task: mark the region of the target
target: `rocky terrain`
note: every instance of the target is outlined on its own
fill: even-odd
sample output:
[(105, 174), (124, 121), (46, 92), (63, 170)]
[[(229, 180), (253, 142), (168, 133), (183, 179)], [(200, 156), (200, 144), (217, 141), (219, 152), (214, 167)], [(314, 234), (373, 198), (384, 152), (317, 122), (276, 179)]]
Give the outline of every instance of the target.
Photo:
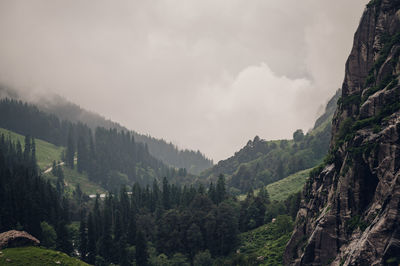
[(303, 197), (300, 209), (297, 215), (295, 230), (286, 248), (284, 260), (286, 265), (399, 265), (400, 261), (400, 103), (400, 89), (398, 82), (400, 71), (399, 57), (400, 53), (400, 0), (373, 0), (367, 5), (354, 38), (354, 44), (346, 65), (346, 69), (341, 98), (333, 122), (330, 152), (323, 165), (313, 170), (303, 192)]

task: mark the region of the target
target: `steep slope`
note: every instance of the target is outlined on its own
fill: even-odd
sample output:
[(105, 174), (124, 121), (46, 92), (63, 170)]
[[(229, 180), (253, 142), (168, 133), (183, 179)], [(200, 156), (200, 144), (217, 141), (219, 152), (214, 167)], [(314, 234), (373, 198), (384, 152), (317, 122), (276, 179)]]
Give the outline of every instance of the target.
[[(36, 155), (37, 163), (40, 169), (43, 173), (43, 177), (51, 180), (56, 181), (57, 177), (53, 176), (49, 169), (52, 165), (53, 161), (60, 161), (64, 148), (39, 139), (35, 139), (36, 149)], [(106, 191), (96, 183), (90, 181), (86, 173), (80, 173), (75, 169), (71, 169), (62, 165), (63, 174), (64, 172), (65, 188), (68, 193), (72, 193), (75, 189), (78, 183), (84, 193), (89, 194), (103, 193)], [(25, 143), (25, 137), (12, 131), (0, 128), (0, 136), (4, 135), (5, 138), (10, 140), (15, 143), (19, 141), (23, 147)]]
[[(266, 186), (265, 187), (269, 195), (271, 201), (283, 201), (291, 195), (301, 192), (309, 176), (311, 169), (307, 169), (298, 172)], [(240, 200), (244, 200), (247, 195), (243, 194), (238, 197)], [(254, 190), (254, 195), (258, 195), (260, 189)]]
[(73, 169), (75, 154), (78, 171), (87, 173), (91, 181), (101, 185), (105, 189), (110, 190), (119, 188), (123, 184), (132, 185), (135, 181), (144, 185), (152, 183), (154, 179), (160, 180), (164, 176), (174, 183), (191, 183), (194, 178), (183, 169), (171, 168), (152, 156), (145, 144), (135, 141), (134, 137), (128, 132), (97, 127), (94, 133), (86, 124), (67, 121), (41, 111), (34, 105), (19, 101), (7, 99), (1, 99), (0, 104), (0, 127), (8, 129), (23, 135), (27, 135), (47, 141), (57, 146), (66, 147), (65, 156), (66, 165)]
[[(141, 134), (135, 131), (131, 131), (134, 137), (136, 141), (147, 144), (149, 151), (152, 156), (168, 165), (178, 168), (186, 168), (191, 174), (198, 174), (202, 171), (207, 169), (213, 166), (213, 161), (207, 158), (200, 151), (186, 150), (188, 149), (182, 150), (172, 143), (168, 142), (163, 139), (158, 139), (148, 135)], [(62, 120), (67, 120), (75, 123), (80, 122), (88, 125), (93, 131), (98, 127), (103, 127), (109, 129), (115, 128), (121, 131), (130, 131), (125, 127), (120, 124), (104, 118), (104, 117), (96, 113), (88, 111), (75, 104), (74, 104), (59, 96), (54, 96), (49, 98), (43, 98), (37, 102), (38, 107), (45, 112), (55, 115)]]
[(285, 265), (398, 265), (400, 261), (400, 143), (400, 88), (398, 84), (398, 77), (400, 73), (399, 57), (400, 53), (400, 0), (373, 0), (367, 5), (354, 38), (353, 48), (346, 64), (346, 70), (341, 101), (333, 121), (332, 138), (329, 155), (325, 164), (313, 171), (306, 185), (300, 209), (297, 216), (295, 230), (286, 248), (285, 257)]
[[(35, 139), (36, 149), (36, 156), (38, 165), (41, 170), (45, 170), (51, 166), (54, 160), (56, 161), (60, 160), (62, 153), (64, 149), (63, 148), (50, 143), (39, 139)], [(14, 142), (20, 142), (24, 146), (25, 137), (12, 131), (0, 128), (0, 135), (4, 135), (5, 138), (9, 138)]]
[(294, 140), (287, 140), (265, 141), (256, 136), (253, 140), (249, 140), (246, 146), (229, 158), (221, 161), (212, 168), (202, 173), (200, 178), (209, 181), (215, 181), (220, 174), (224, 174), (227, 178), (232, 193), (247, 193), (250, 189), (254, 189), (274, 182), (299, 171), (313, 167), (321, 162), (328, 150), (330, 138), (332, 117), (336, 109), (336, 103), (341, 93), (339, 89), (328, 103), (324, 114), (317, 120), (313, 129), (305, 135), (301, 132), (297, 131), (294, 135)]

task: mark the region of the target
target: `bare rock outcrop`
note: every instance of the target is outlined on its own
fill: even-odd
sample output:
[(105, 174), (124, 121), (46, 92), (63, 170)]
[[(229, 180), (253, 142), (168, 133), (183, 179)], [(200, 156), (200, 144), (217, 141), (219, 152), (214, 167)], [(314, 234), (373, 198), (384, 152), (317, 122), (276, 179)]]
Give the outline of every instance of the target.
[(324, 164), (312, 172), (303, 192), (303, 198), (296, 220), (295, 230), (286, 248), (284, 258), (285, 265), (400, 265), (400, 88), (399, 84), (400, 66), (399, 62), (400, 48), (400, 0), (372, 0), (367, 6), (354, 37), (354, 45), (347, 62), (341, 98), (333, 121), (331, 145), (329, 155)]
[(40, 241), (31, 235), (24, 231), (10, 230), (11, 231), (4, 232), (0, 234), (0, 249), (8, 248), (12, 247), (31, 246), (36, 246), (40, 244)]

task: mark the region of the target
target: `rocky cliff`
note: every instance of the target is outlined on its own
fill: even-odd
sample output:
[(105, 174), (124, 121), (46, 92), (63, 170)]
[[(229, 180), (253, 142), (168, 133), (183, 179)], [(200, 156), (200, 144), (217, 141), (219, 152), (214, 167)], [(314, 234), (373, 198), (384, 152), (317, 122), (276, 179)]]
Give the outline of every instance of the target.
[(294, 232), (286, 248), (284, 257), (285, 265), (400, 265), (400, 88), (398, 81), (400, 70), (399, 58), (400, 52), (400, 0), (373, 0), (367, 5), (354, 38), (354, 44), (346, 65), (346, 69), (341, 98), (333, 122), (330, 152), (323, 165), (313, 170), (309, 180), (304, 189), (301, 207), (298, 213)]

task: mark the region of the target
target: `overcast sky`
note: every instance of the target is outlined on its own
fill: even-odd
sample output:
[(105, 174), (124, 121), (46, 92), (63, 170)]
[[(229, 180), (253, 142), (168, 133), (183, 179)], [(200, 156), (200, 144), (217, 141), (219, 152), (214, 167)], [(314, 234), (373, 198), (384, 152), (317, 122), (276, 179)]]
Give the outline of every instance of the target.
[(163, 0), (0, 0), (0, 83), (15, 87), (30, 95), (41, 93), (57, 93), (87, 109), (97, 112), (136, 131), (172, 141), (184, 148), (198, 149), (216, 161), (230, 156), (256, 135), (266, 139), (290, 138), (294, 130), (301, 128), (306, 131), (311, 128), (321, 108), (341, 85), (344, 75), (344, 65), (351, 48), (354, 34), (367, 0)]

